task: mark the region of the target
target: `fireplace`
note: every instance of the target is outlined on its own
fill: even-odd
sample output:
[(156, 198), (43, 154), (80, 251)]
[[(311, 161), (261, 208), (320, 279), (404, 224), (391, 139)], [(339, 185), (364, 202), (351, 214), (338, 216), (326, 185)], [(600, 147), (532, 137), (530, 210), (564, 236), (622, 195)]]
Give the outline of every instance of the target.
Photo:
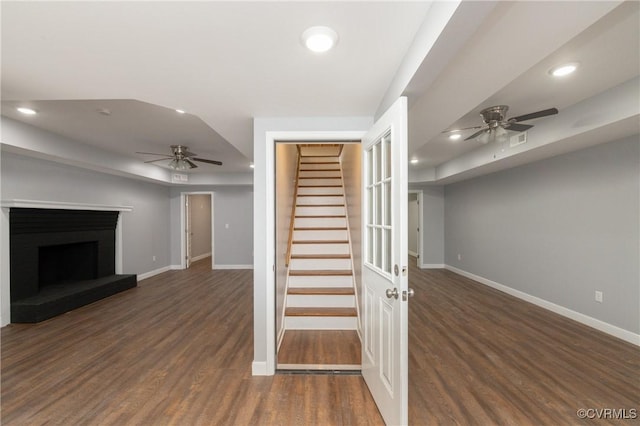
[(115, 234), (118, 217), (118, 211), (67, 210), (53, 209), (11, 208), (9, 216), (10, 240), (10, 258), (11, 322), (38, 322), (109, 296), (137, 285), (136, 275), (115, 275)]

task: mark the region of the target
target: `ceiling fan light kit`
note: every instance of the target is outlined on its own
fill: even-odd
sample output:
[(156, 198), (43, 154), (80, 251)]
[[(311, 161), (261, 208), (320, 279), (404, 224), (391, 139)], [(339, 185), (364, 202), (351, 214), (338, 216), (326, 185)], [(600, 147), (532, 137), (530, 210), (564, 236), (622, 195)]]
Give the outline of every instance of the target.
[(198, 165), (194, 163), (194, 161), (221, 166), (223, 162), (196, 157), (197, 154), (188, 151), (188, 147), (181, 145), (171, 145), (172, 155), (146, 152), (137, 152), (138, 154), (163, 156), (163, 158), (153, 160), (145, 161), (145, 163), (149, 163), (170, 160), (167, 166), (172, 169), (180, 171), (186, 171), (198, 167)]
[[(508, 131), (523, 132), (533, 127), (533, 125), (518, 123), (521, 122), (553, 115), (558, 113), (558, 108), (551, 108), (510, 118), (506, 119), (506, 114), (509, 108), (507, 105), (498, 105), (483, 109), (480, 114), (484, 122), (484, 125), (446, 131), (444, 133), (460, 132), (465, 130), (480, 129), (464, 140), (468, 140), (475, 139), (484, 144), (496, 141), (505, 143), (508, 139)], [(454, 135), (450, 135), (450, 139), (454, 139)]]

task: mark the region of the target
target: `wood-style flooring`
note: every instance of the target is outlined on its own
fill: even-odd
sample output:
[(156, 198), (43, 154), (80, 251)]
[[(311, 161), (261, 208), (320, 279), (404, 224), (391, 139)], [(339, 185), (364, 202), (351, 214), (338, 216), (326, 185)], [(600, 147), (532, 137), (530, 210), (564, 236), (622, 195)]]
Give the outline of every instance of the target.
[[(409, 285), (416, 291), (409, 308), (409, 417), (411, 424), (554, 425), (593, 424), (591, 420), (583, 421), (577, 415), (579, 409), (598, 410), (607, 409), (626, 410), (627, 417), (634, 417), (633, 410), (640, 410), (640, 348), (446, 270), (420, 270), (415, 266), (415, 258), (410, 258)], [(597, 424), (621, 424), (618, 420), (602, 419)], [(640, 418), (626, 420), (627, 424), (639, 424)]]
[[(13, 324), (2, 329), (1, 421), (3, 425), (378, 425), (383, 423), (361, 376), (279, 375), (271, 377), (252, 377), (252, 271), (212, 270), (199, 261), (186, 271), (171, 271), (141, 282), (139, 287), (38, 324)], [(639, 348), (447, 271), (418, 269), (411, 266), (409, 280), (416, 293), (409, 306), (409, 418), (411, 424), (546, 425), (582, 424), (576, 413), (578, 409), (610, 409), (631, 411), (640, 408), (640, 352)], [(607, 418), (595, 424), (638, 424), (638, 418), (621, 423)]]
[(361, 363), (361, 344), (356, 331), (352, 330), (286, 330), (277, 356), (278, 368), (290, 369), (299, 366), (310, 369), (360, 369)]
[(251, 270), (211, 270), (207, 260), (194, 263), (187, 271), (171, 271), (140, 282), (138, 287), (38, 324), (12, 324), (2, 329), (1, 412), (2, 425), (208, 425), (378, 425), (383, 424), (374, 402), (360, 376), (303, 375), (250, 376), (253, 353), (253, 275)]

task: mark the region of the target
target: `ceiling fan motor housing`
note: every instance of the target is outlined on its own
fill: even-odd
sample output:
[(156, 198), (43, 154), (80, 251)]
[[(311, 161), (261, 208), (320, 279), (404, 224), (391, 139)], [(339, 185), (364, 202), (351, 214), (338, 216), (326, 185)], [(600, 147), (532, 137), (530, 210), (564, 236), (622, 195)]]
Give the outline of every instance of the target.
[(496, 127), (499, 123), (503, 122), (507, 112), (509, 108), (507, 105), (499, 105), (484, 109), (480, 113), (485, 123), (491, 126), (492, 122), (496, 124), (491, 127)]

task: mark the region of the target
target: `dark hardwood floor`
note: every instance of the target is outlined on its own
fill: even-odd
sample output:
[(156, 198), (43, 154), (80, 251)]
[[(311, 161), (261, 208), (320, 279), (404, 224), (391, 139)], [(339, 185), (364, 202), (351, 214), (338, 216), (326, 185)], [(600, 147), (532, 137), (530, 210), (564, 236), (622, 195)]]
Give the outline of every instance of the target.
[[(141, 282), (139, 287), (38, 324), (13, 324), (2, 329), (1, 404), (2, 425), (352, 425), (383, 424), (369, 393), (360, 376), (302, 375), (251, 376), (252, 348), (252, 271), (212, 270), (200, 261), (189, 270), (168, 272)], [(409, 360), (409, 407), (411, 424), (546, 425), (582, 424), (576, 413), (578, 409), (627, 409), (640, 409), (640, 352), (639, 348), (452, 273), (440, 270), (420, 270), (411, 266), (409, 280), (417, 295), (410, 301)], [(584, 420), (585, 424), (638, 424), (638, 418), (620, 422), (608, 419), (598, 421)]]
[[(634, 417), (634, 409), (640, 411), (640, 348), (446, 270), (421, 270), (415, 267), (415, 258), (411, 258), (409, 281), (416, 294), (409, 305), (409, 416), (411, 424), (547, 425), (594, 424), (591, 420), (582, 420), (576, 415), (579, 409), (607, 409), (626, 410), (627, 417)], [(599, 420), (596, 424), (621, 423), (610, 418)], [(640, 418), (627, 419), (626, 424), (639, 424)]]
[(185, 271), (171, 271), (141, 282), (138, 287), (38, 324), (12, 324), (2, 329), (1, 425), (313, 425), (381, 425), (382, 421), (368, 391), (360, 376), (298, 375), (278, 375), (271, 377), (251, 377), (251, 366), (253, 358), (252, 270), (224, 270), (212, 271), (204, 259)]
[(321, 369), (325, 366), (343, 366), (347, 369), (360, 369), (361, 361), (361, 343), (356, 331), (352, 330), (287, 330), (284, 335), (282, 343), (278, 352), (277, 359), (279, 368), (291, 368), (296, 365), (316, 366), (317, 369)]

